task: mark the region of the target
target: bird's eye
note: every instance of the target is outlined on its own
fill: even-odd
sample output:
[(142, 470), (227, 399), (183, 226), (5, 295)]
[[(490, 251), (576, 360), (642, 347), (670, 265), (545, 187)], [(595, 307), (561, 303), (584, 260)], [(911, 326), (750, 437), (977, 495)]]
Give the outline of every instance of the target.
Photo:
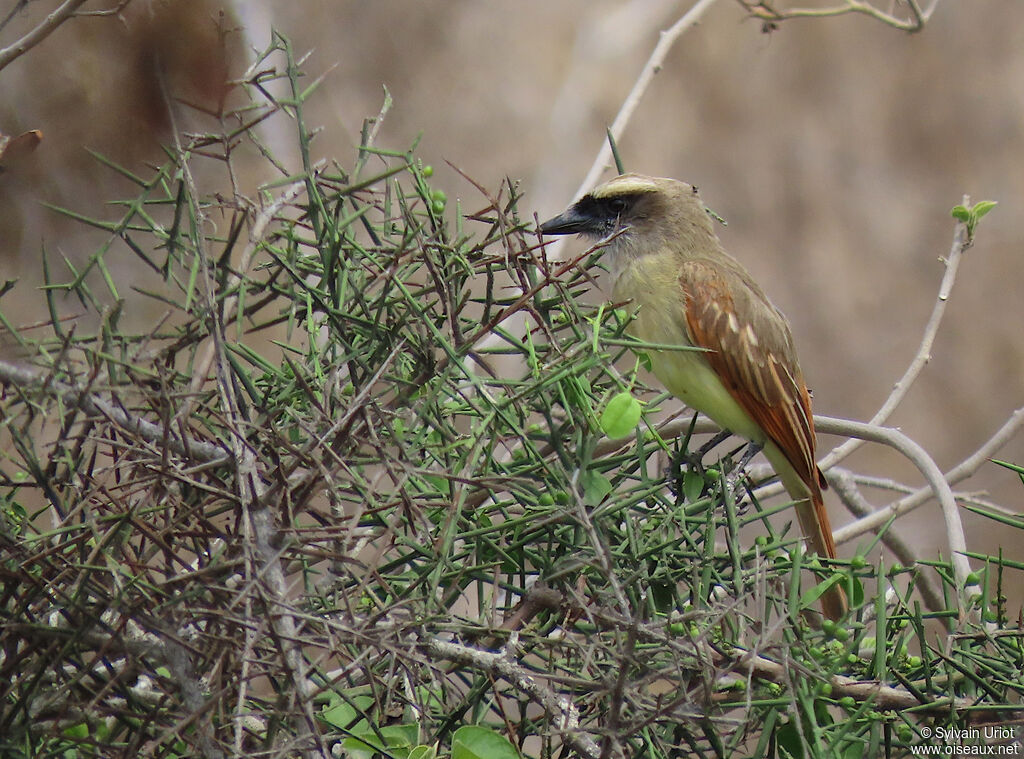
[(613, 214), (620, 215), (627, 209), (628, 205), (626, 200), (622, 198), (613, 198), (608, 201), (607, 206), (608, 210)]

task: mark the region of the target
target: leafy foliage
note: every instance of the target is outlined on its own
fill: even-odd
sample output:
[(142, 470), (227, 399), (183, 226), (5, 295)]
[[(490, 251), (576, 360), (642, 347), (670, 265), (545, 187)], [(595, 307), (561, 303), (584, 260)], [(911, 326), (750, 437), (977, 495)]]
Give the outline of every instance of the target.
[(967, 225), (967, 239), (972, 241), (978, 222), (998, 204), (996, 201), (986, 201), (978, 201), (970, 209), (963, 205), (956, 205), (951, 211), (951, 216)]
[[(768, 507), (745, 495), (727, 459), (705, 469), (694, 462), (669, 488), (663, 465), (690, 457), (691, 425), (653, 423), (665, 397), (642, 392), (625, 310), (585, 304), (599, 249), (567, 261), (549, 261), (511, 181), (494, 194), (473, 184), (473, 213), (452, 202), (413, 152), (376, 148), (372, 119), (350, 168), (314, 163), (302, 105), (312, 94), (282, 39), (265, 56), (283, 56), (282, 75), (267, 68), (247, 83), (257, 103), (224, 119), (234, 131), (196, 137), (144, 179), (120, 170), (139, 187), (115, 221), (81, 219), (110, 233), (110, 241), (45, 286), (53, 319), (48, 336), (29, 336), (8, 313), (1, 318), (41, 370), (8, 373), (0, 411), (2, 540), (0, 752), (9, 756), (285, 756), (334, 750), (352, 757), (501, 757), (585, 754), (668, 756), (882, 756), (924, 741), (930, 724), (964, 724), (972, 709), (1019, 709), (1024, 654), (1001, 597), (1013, 563), (991, 557), (973, 599), (989, 623), (971, 622), (968, 609), (923, 613), (912, 596), (917, 576), (931, 571), (957, 603), (949, 564), (823, 566), (801, 554), (786, 504)], [(291, 120), (303, 168), (262, 186), (256, 200), (203, 187), (205, 163), (232, 164), (241, 145), (261, 148), (258, 124), (268, 118)], [(833, 582), (845, 583), (858, 610), (843, 627), (808, 625), (806, 612)], [(70, 326), (58, 314), (69, 298), (88, 313)], [(288, 99), (269, 98), (270, 77), (289, 84)], [(154, 303), (163, 314), (145, 330), (138, 315)], [(892, 693), (855, 688), (855, 680), (885, 683)], [(140, 263), (152, 282), (128, 272)]]

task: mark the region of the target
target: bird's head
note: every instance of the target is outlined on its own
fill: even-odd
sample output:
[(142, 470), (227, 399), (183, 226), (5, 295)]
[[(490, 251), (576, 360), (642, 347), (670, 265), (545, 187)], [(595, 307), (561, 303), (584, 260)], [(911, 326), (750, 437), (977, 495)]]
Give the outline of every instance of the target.
[(667, 243), (673, 248), (693, 249), (715, 235), (711, 219), (695, 187), (673, 179), (651, 177), (635, 174), (623, 174), (599, 186), (572, 205), (564, 212), (540, 225), (540, 231), (547, 235), (578, 234), (596, 240), (611, 239), (605, 252), (612, 257), (612, 268), (622, 268), (629, 259), (664, 250)]

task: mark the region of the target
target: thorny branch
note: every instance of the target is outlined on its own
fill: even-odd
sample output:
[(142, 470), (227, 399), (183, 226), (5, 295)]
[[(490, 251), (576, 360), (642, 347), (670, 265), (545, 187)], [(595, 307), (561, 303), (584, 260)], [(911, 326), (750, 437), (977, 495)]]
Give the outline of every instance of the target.
[[(234, 297), (225, 305), (218, 302), (221, 287), (215, 281), (216, 272), (206, 236), (197, 235), (196, 246), (200, 258), (203, 293), (206, 298), (208, 313), (215, 315), (210, 334), (216, 371), (216, 384), (230, 437), (229, 441), (236, 470), (234, 481), (242, 510), (248, 578), (259, 578), (254, 587), (264, 592), (271, 627), (281, 647), (294, 690), (300, 714), (295, 716), (297, 736), (306, 734), (316, 746), (315, 751), (306, 739), (301, 742), (303, 755), (311, 759), (317, 756), (327, 759), (331, 754), (322, 738), (311, 703), (312, 690), (305, 659), (300, 647), (300, 628), (289, 600), (287, 575), (277, 546), (283, 543), (275, 517), (265, 498), (269, 477), (244, 431), (250, 426), (241, 411), (225, 346), (225, 310), (232, 311), (237, 303)], [(197, 203), (200, 197), (186, 153), (180, 143), (179, 130), (174, 129), (178, 163), (190, 190), (188, 196), (198, 228), (204, 227), (204, 213)], [(282, 194), (283, 199), (296, 196), (297, 190), (294, 185)], [(257, 220), (271, 219), (276, 204), (271, 204), (269, 212)], [(247, 265), (255, 249), (255, 243), (247, 251)]]
[(516, 662), (516, 643), (519, 636), (512, 634), (504, 651), (496, 653), (482, 651), (463, 645), (442, 641), (435, 638), (425, 638), (422, 643), (428, 653), (433, 657), (466, 665), (474, 669), (505, 678), (517, 688), (543, 707), (555, 729), (578, 752), (589, 759), (598, 759), (602, 754), (594, 740), (580, 730), (578, 711), (567, 697), (559, 696), (539, 683), (535, 678)]
[(72, 407), (79, 407), (88, 414), (107, 420), (128, 433), (157, 446), (166, 445), (171, 452), (193, 462), (217, 465), (227, 463), (231, 456), (222, 446), (178, 435), (170, 428), (149, 421), (138, 415), (129, 412), (115, 402), (104, 400), (97, 392), (88, 393), (53, 378), (49, 373), (0, 360), (0, 384), (12, 386), (27, 390), (38, 389)]
[[(403, 294), (400, 267), (413, 256), (431, 253), (420, 237), (435, 217), (400, 230), (400, 248), (391, 259), (379, 238), (410, 217), (388, 212), (364, 248), (353, 238), (345, 251), (374, 275), (346, 307), (384, 292), (378, 304), (352, 319), (373, 324), (364, 314), (382, 315), (390, 341), (365, 364), (371, 344), (337, 351), (323, 376), (315, 353), (287, 365), (302, 402), (284, 411), (312, 411), (309, 416), (249, 415), (226, 344), (225, 327), (239, 312), (237, 284), (250, 278), (282, 208), (302, 215), (302, 183), (294, 183), (256, 218), (242, 262), (201, 283), (206, 354), (194, 353), (198, 377), (178, 401), (193, 409), (194, 390), (209, 389), (202, 409), (221, 425), (225, 446), (170, 433), (185, 428), (124, 410), (113, 390), (78, 389), (46, 373), (0, 362), (0, 382), (17, 393), (40, 392), (112, 424), (137, 446), (110, 455), (108, 484), (91, 468), (78, 472), (81, 521), (23, 544), (40, 546), (42, 576), (5, 565), (18, 586), (39, 591), (26, 606), (49, 622), (6, 626), (4, 635), (47, 636), (93, 648), (112, 690), (123, 679), (132, 695), (147, 693), (130, 679), (162, 662), (192, 717), (178, 717), (166, 731), (191, 729), (198, 713), (216, 704), (232, 729), (235, 755), (251, 746), (249, 728), (270, 680), (292, 739), (310, 755), (325, 754), (322, 714), (314, 714), (311, 699), (366, 687), (382, 693), (367, 713), (393, 715), (401, 705), (427, 724), (448, 706), (443, 685), (416, 677), (439, 659), (504, 681), (543, 708), (560, 739), (586, 757), (602, 755), (592, 736), (615, 727), (605, 746), (625, 745), (629, 726), (672, 720), (693, 679), (706, 707), (752, 708), (720, 687), (742, 677), (790, 685), (818, 674), (769, 638), (787, 618), (743, 617), (735, 598), (707, 612), (706, 584), (691, 585), (701, 612), (670, 619), (708, 624), (696, 635), (673, 631), (652, 596), (689, 583), (676, 566), (647, 577), (643, 566), (694, 537), (683, 529), (627, 568), (630, 579), (657, 580), (639, 591), (624, 581), (623, 555), (610, 547), (609, 536), (622, 529), (632, 541), (659, 513), (644, 500), (611, 514), (580, 500), (535, 519), (537, 478), (564, 474), (571, 490), (578, 489), (582, 460), (619, 454), (635, 441), (597, 443), (588, 421), (573, 429), (572, 402), (545, 409), (551, 434), (544, 448), (533, 445), (534, 408), (514, 406), (525, 392), (500, 375), (479, 383), (458, 365), (466, 347), (423, 350), (419, 335), (431, 326), (479, 339), (494, 330), (514, 345), (509, 323), (519, 313), (550, 314), (537, 305), (554, 277), (575, 274), (578, 260), (544, 269), (540, 284), (521, 275), (517, 292), (494, 297), (492, 316), (468, 325), (452, 313), (469, 301), (447, 283)], [(966, 550), (950, 485), (1018, 431), (1022, 408), (984, 447), (943, 476), (915, 443), (884, 427), (818, 418), (817, 429), (876, 439), (915, 460), (929, 484), (900, 502), (939, 496), (955, 557)], [(548, 571), (560, 573), (580, 603), (548, 603), (509, 615), (495, 637), (521, 629), (543, 610), (559, 614), (497, 653), (441, 638), (462, 631), (467, 610), (500, 612), (525, 583)], [(937, 694), (929, 677), (902, 684), (826, 674), (834, 697), (847, 696), (876, 707), (945, 716), (975, 703)], [(186, 620), (177, 628), (152, 624), (145, 635), (166, 634), (168, 644), (118, 630), (114, 614), (79, 630), (57, 577), (80, 566), (93, 573), (79, 582), (90, 602), (140, 604), (120, 612), (126, 620), (157, 602)], [(633, 671), (648, 677), (645, 660), (632, 661), (634, 636), (671, 673), (679, 701), (633, 702)], [(297, 224), (272, 241), (299, 243), (273, 260), (282, 266), (317, 260), (307, 227)], [(448, 372), (458, 377), (436, 408), (417, 416), (435, 378)], [(490, 445), (536, 455), (536, 469), (515, 470), (515, 459), (480, 458)], [(512, 408), (517, 415), (497, 441), (472, 424)], [(169, 452), (206, 470), (229, 469), (224, 481), (186, 478)], [(549, 380), (582, 353), (553, 349), (540, 360)], [(520, 250), (498, 203), (491, 202), (506, 260)], [(324, 295), (307, 271), (289, 270), (310, 302)], [(218, 757), (223, 733), (207, 740), (208, 723), (199, 723), (201, 754)], [(206, 239), (195, 241), (203, 276), (217, 270)], [(479, 275), (481, 249), (451, 269), (430, 273), (442, 281), (461, 265)], [(388, 626), (402, 616), (419, 637), (412, 647)], [(90, 426), (79, 444), (102, 449), (111, 436)], [(176, 485), (205, 496), (163, 508)], [(534, 669), (520, 651), (545, 653), (553, 674)], [(342, 428), (357, 419), (367, 434), (349, 447)], [(329, 406), (334, 387), (358, 376), (365, 382), (338, 392), (346, 406)], [(563, 547), (557, 528), (567, 523), (584, 539)], [(190, 204), (199, 192), (178, 147)], [(380, 388), (389, 384), (401, 402), (375, 404)], [(689, 424), (675, 421), (658, 429), (663, 436), (684, 434)], [(751, 592), (762, 602), (769, 582), (777, 598), (779, 573)], [(742, 633), (725, 644), (715, 636), (728, 630), (739, 619)], [(226, 709), (214, 684), (237, 691)], [(444, 304), (444, 313), (418, 311), (424, 301)], [(197, 204), (187, 208), (201, 230), (204, 210)], [(540, 384), (543, 395), (563, 393), (561, 384)], [(398, 204), (389, 185), (378, 205)], [(573, 323), (587, 349), (591, 344), (579, 320)], [(555, 341), (546, 322), (534, 335)], [(67, 673), (58, 667), (48, 674), (58, 684)], [(326, 673), (319, 668), (318, 654), (334, 666)], [(524, 543), (545, 549), (517, 555)], [(70, 702), (74, 689), (52, 689)], [(537, 344), (516, 346), (532, 358)], [(508, 392), (490, 407), (486, 395)], [(0, 657), (5, 675), (17, 663)], [(75, 677), (97, 676), (87, 665)], [(969, 566), (956, 564), (958, 582)], [(768, 561), (755, 570), (769, 577)]]

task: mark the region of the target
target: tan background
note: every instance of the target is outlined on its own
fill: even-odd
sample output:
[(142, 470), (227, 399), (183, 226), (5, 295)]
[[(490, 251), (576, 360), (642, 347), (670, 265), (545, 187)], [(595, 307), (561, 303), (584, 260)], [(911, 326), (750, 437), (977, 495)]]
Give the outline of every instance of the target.
[[(628, 169), (682, 178), (701, 187), (705, 200), (730, 223), (721, 234), (728, 249), (745, 262), (791, 319), (818, 412), (866, 420), (879, 406), (915, 351), (934, 299), (953, 231), (949, 210), (964, 195), (997, 200), (962, 268), (932, 362), (892, 421), (926, 446), (946, 469), (976, 448), (1024, 399), (1020, 257), (1024, 228), (1024, 24), (1018, 4), (992, 0), (943, 0), (923, 33), (908, 36), (862, 16), (787, 23), (769, 35), (732, 0), (718, 0), (701, 25), (681, 39), (648, 93), (620, 146)], [(265, 47), (270, 23), (291, 38), (296, 51), (313, 51), (306, 70), (329, 74), (307, 112), (308, 123), (324, 127), (315, 145), (320, 154), (350, 165), (363, 119), (378, 113), (386, 84), (396, 101), (378, 143), (403, 150), (422, 132), (420, 155), (438, 168), (435, 182), (453, 198), (477, 196), (443, 161), (448, 160), (491, 188), (507, 175), (522, 180), (526, 209), (546, 218), (567, 204), (601, 145), (605, 132), (658, 37), (690, 3), (522, 0), (513, 3), (302, 0), (298, 3), (242, 2), (218, 23), (219, 4), (136, 1), (123, 19), (77, 19), (0, 73), (0, 131), (43, 130), (47, 138), (31, 160), (0, 176), (0, 280), (16, 276), (36, 285), (41, 247), (83, 262), (102, 235), (87, 234), (41, 207), (40, 200), (116, 219), (101, 199), (133, 193), (133, 188), (85, 154), (86, 145), (142, 173), (170, 133), (160, 91), (160, 71), (174, 93), (212, 109), (224, 94), (224, 71), (237, 75), (247, 66), (247, 46)], [(1004, 504), (1018, 510), (1023, 490), (1017, 478), (989, 465), (966, 487), (993, 490)], [(909, 534), (930, 553), (943, 544), (938, 507), (928, 506), (912, 518)], [(865, 450), (849, 463), (873, 474), (919, 479), (894, 456)], [(25, 289), (0, 301), (8, 316), (45, 316), (42, 298)], [(966, 514), (971, 548), (995, 552), (1000, 531)], [(1024, 441), (1014, 441), (1002, 457), (1024, 463)], [(0, 35), (0, 46), (33, 20), (25, 16)], [(1009, 558), (1024, 560), (1019, 540), (1003, 547)], [(204, 120), (192, 113), (183, 125), (196, 129)], [(228, 30), (228, 42), (222, 50), (217, 24)]]

